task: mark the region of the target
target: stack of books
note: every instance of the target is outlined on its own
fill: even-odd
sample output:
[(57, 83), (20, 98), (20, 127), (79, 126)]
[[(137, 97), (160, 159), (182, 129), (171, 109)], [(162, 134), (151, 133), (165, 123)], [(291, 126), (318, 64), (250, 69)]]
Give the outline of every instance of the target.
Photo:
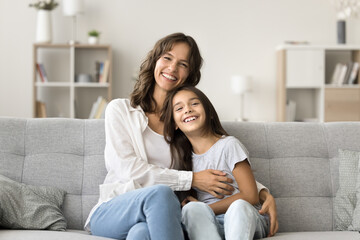
[(108, 103), (106, 99), (101, 96), (100, 95), (94, 103), (93, 103), (91, 111), (89, 117), (89, 119), (100, 119), (105, 117), (105, 110)]
[(331, 79), (330, 84), (341, 86), (341, 85), (352, 84), (356, 84), (359, 70), (359, 63), (357, 62), (350, 62), (346, 64), (342, 63), (337, 63), (333, 72), (332, 78)]

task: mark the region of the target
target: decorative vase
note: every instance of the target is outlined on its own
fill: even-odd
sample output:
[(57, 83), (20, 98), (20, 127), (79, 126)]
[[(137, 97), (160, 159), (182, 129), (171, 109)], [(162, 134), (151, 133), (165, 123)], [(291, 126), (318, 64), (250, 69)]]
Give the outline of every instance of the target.
[(36, 42), (39, 43), (51, 43), (52, 41), (52, 35), (51, 16), (51, 11), (49, 10), (38, 10), (37, 15), (37, 19), (36, 38)]
[(99, 42), (99, 38), (94, 36), (89, 36), (88, 41), (89, 44), (98, 44)]
[(340, 44), (345, 44), (346, 42), (346, 21), (344, 20), (338, 20), (337, 23), (337, 43)]

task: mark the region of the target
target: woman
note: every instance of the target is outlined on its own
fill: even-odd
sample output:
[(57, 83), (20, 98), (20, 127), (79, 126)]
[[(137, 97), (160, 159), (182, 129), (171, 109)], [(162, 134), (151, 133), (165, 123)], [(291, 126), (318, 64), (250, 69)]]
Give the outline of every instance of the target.
[[(172, 191), (184, 191), (194, 187), (200, 189), (220, 198), (224, 195), (229, 195), (235, 189), (224, 182), (233, 182), (224, 172), (213, 170), (207, 170), (196, 173), (189, 171), (180, 171), (169, 168), (177, 168), (172, 164), (170, 150), (163, 137), (163, 124), (160, 120), (160, 114), (167, 92), (182, 84), (197, 85), (201, 76), (200, 71), (202, 60), (198, 47), (194, 39), (181, 33), (175, 33), (160, 39), (149, 53), (140, 68), (139, 79), (135, 85), (130, 101), (126, 99), (117, 99), (110, 102), (106, 110), (105, 119), (106, 144), (105, 151), (105, 162), (108, 172), (104, 182), (100, 187), (100, 197), (98, 203), (91, 211), (85, 226), (92, 234), (119, 239), (183, 239), (181, 224), (181, 213), (180, 204)], [(276, 220), (276, 206), (273, 198), (266, 190), (260, 192), (260, 199), (265, 201), (263, 211), (268, 212)]]

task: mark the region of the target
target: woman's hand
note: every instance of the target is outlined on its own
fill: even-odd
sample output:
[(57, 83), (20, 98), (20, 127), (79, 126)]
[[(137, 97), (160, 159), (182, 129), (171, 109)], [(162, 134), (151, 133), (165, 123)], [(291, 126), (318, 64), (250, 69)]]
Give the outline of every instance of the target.
[(262, 207), (259, 211), (260, 214), (268, 214), (270, 219), (270, 227), (268, 237), (275, 235), (278, 230), (278, 224), (277, 215), (276, 204), (275, 200), (271, 194), (265, 189), (262, 189), (259, 194), (260, 199), (263, 203), (262, 202)]
[(211, 169), (207, 169), (199, 172), (193, 173), (192, 187), (194, 187), (202, 191), (203, 191), (207, 192), (216, 197), (221, 199), (222, 198), (226, 195), (231, 195), (234, 188), (230, 185), (226, 183), (231, 183), (234, 181), (230, 178), (226, 177), (226, 173), (225, 173), (221, 171)]
[(182, 202), (181, 205), (182, 207), (186, 205), (187, 203), (192, 202), (197, 202), (199, 201), (195, 198), (191, 196), (186, 197)]

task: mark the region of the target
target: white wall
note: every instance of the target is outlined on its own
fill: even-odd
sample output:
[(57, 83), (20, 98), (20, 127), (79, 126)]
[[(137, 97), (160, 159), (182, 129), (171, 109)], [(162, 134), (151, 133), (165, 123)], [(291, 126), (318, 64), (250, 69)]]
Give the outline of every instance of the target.
[[(202, 80), (199, 87), (211, 98), (222, 120), (233, 120), (240, 114), (239, 97), (232, 94), (230, 86), (230, 77), (235, 74), (244, 74), (253, 76), (253, 92), (246, 97), (246, 117), (253, 121), (275, 121), (276, 77), (275, 47), (287, 40), (309, 41), (314, 44), (336, 44), (336, 23), (335, 12), (330, 0), (228, 0), (224, 1), (208, 0), (185, 0), (181, 1), (161, 0), (85, 0), (85, 13), (78, 18), (78, 39), (82, 42), (86, 42), (88, 30), (95, 28), (101, 31), (101, 42), (112, 44), (113, 51), (113, 97), (127, 97), (131, 91), (134, 83), (131, 78), (145, 56), (159, 38), (171, 33), (180, 31), (193, 36), (198, 43), (205, 62), (202, 72)], [(28, 7), (30, 0), (0, 0), (0, 116), (32, 117), (32, 45), (35, 39), (36, 10)], [(63, 16), (61, 6), (52, 11), (54, 43), (64, 43), (71, 38), (71, 19)], [(350, 20), (348, 24), (348, 43), (360, 44), (359, 20)]]

